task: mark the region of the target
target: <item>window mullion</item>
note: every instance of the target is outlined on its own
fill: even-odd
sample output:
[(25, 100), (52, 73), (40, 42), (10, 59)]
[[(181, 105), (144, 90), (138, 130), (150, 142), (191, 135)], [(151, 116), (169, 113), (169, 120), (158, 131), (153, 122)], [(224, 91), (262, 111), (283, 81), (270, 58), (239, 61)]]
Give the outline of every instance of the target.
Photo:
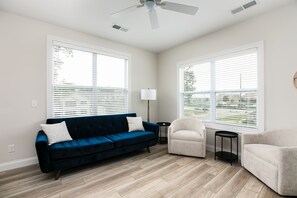
[(180, 81), (179, 86), (180, 86), (179, 89), (179, 94), (180, 92), (179, 97), (180, 103), (181, 105), (179, 107), (179, 117), (184, 117), (184, 98), (185, 94), (184, 87), (184, 68), (181, 69), (180, 67), (179, 76), (180, 80), (179, 83)]
[(98, 93), (97, 86), (97, 69), (98, 71), (97, 64), (97, 54), (95, 53), (93, 53), (93, 64), (92, 83), (92, 112), (93, 115), (97, 115), (98, 114), (97, 109), (97, 105), (98, 107), (97, 102), (98, 104), (97, 97)]
[(210, 118), (211, 122), (215, 123), (216, 117), (216, 91), (215, 93), (216, 87), (216, 80), (215, 75), (216, 77), (215, 70), (215, 61), (213, 60), (209, 63), (211, 63), (211, 83), (210, 100), (211, 100), (210, 105), (211, 115), (210, 115), (211, 117)]

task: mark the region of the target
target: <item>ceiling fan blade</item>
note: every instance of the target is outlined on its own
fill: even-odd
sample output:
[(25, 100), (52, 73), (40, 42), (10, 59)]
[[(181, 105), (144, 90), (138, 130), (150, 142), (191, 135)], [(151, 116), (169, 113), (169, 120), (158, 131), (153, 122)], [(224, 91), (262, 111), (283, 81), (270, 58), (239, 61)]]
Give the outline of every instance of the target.
[(135, 11), (140, 7), (144, 6), (142, 5), (134, 5), (132, 6), (131, 6), (127, 8), (121, 10), (117, 12), (111, 14), (112, 18), (119, 18), (128, 14)]
[(158, 16), (156, 10), (154, 9), (150, 9), (148, 12), (151, 25), (152, 29), (156, 29), (159, 28)]
[(190, 6), (182, 4), (174, 3), (165, 1), (161, 3), (160, 6), (163, 9), (169, 10), (182, 13), (190, 15), (195, 15), (197, 12), (199, 8), (198, 7)]

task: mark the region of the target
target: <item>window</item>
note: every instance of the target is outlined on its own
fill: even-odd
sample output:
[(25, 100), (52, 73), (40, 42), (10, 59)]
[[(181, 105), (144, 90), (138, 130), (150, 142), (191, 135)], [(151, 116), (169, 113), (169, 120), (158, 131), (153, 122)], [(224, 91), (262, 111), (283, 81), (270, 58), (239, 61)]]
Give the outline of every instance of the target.
[(225, 129), (224, 126), (241, 127), (247, 128), (262, 129), (263, 125), (262, 115), (263, 113), (262, 94), (262, 83), (263, 77), (258, 72), (262, 71), (261, 58), (261, 44), (254, 45), (235, 50), (208, 58), (204, 60), (180, 65), (179, 69), (180, 81), (180, 92), (179, 96), (180, 112), (180, 117), (196, 117), (204, 121), (209, 127), (216, 128)]
[(128, 58), (113, 54), (109, 54), (94, 50), (64, 43), (56, 41), (52, 41), (51, 45), (53, 58), (51, 66), (49, 79), (50, 83), (49, 90), (50, 88), (49, 105), (50, 117), (65, 117), (86, 116), (102, 114), (128, 113), (128, 80), (127, 72)]

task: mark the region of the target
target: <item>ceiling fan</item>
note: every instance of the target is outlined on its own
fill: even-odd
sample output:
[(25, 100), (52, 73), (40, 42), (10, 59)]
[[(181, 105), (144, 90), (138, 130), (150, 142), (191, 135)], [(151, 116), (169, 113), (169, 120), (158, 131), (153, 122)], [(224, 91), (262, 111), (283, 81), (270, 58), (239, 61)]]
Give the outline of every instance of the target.
[(119, 11), (112, 14), (110, 15), (114, 18), (119, 18), (127, 14), (137, 10), (140, 8), (145, 7), (148, 11), (148, 13), (152, 29), (156, 29), (159, 28), (159, 23), (157, 13), (155, 9), (157, 7), (159, 7), (166, 10), (169, 10), (185, 14), (191, 15), (195, 15), (198, 11), (198, 7), (181, 4), (170, 2), (159, 0), (139, 0), (140, 4), (129, 7)]

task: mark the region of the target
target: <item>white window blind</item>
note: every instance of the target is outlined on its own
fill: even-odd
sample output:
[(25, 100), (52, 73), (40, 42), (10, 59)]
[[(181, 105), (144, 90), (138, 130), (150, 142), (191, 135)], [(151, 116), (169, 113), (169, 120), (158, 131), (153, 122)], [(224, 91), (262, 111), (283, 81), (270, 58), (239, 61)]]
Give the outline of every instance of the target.
[(52, 81), (52, 117), (66, 117), (85, 116), (103, 114), (127, 113), (128, 109), (127, 68), (127, 59), (100, 54), (97, 52), (87, 51), (64, 46), (59, 43), (59, 45), (55, 44), (53, 46)]
[(236, 54), (229, 58), (225, 58), (220, 60), (215, 60), (215, 69), (216, 113), (216, 122), (221, 123), (239, 125), (249, 127), (257, 127), (257, 61), (257, 53), (256, 49), (255, 49), (244, 52), (245, 53), (241, 55), (236, 55)]
[(207, 59), (198, 64), (189, 64), (180, 67), (180, 111), (182, 117), (196, 117), (204, 121), (211, 123), (227, 125), (232, 125), (251, 128), (258, 128), (259, 122), (259, 111), (258, 66), (259, 60), (257, 47), (233, 52), (225, 55)]
[(184, 83), (183, 81), (184, 88), (183, 86), (184, 91), (183, 95), (184, 107), (184, 117), (190, 117), (194, 116), (202, 120), (209, 121), (210, 119), (210, 111), (209, 113), (210, 105), (211, 79), (211, 64), (208, 62), (203, 63), (191, 66), (188, 66), (183, 69), (183, 73)]

